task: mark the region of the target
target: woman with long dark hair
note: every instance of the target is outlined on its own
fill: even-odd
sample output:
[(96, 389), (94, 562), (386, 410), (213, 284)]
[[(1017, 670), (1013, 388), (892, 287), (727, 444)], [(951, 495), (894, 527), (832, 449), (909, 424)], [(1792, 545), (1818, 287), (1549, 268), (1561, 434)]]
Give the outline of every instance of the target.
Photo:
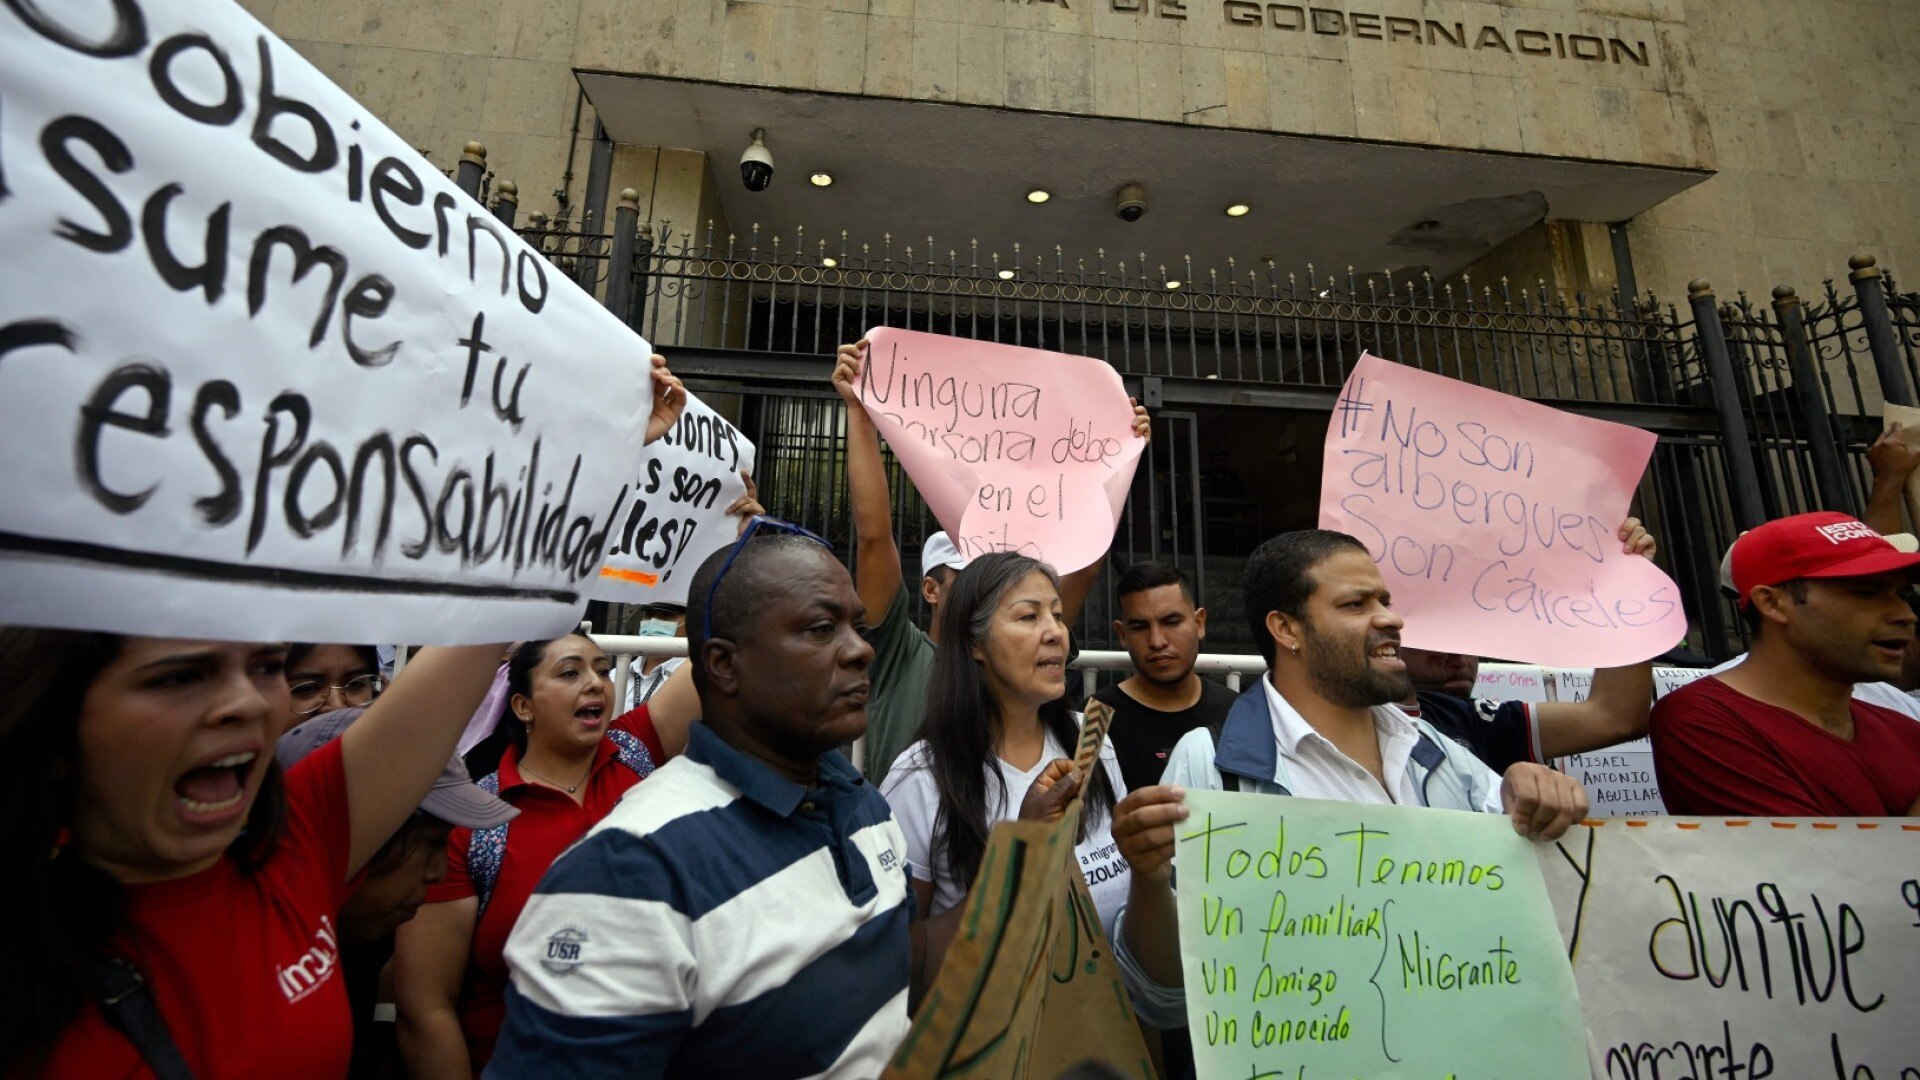
[[(939, 643), (930, 679), (921, 739), (899, 757), (888, 772), (882, 791), (907, 837), (909, 863), (922, 918), (959, 906), (977, 873), (993, 823), (1018, 817), (1029, 790), (1059, 782), (1078, 742), (1079, 718), (1065, 697), (1069, 643), (1055, 570), (1038, 560), (1007, 552), (976, 558), (953, 579), (941, 619)], [(1103, 924), (1109, 927), (1126, 898), (1129, 872), (1110, 836), (1112, 807), (1125, 790), (1113, 752), (1103, 745), (1100, 764), (1085, 781), (1084, 806), (1076, 852)]]
[(80, 1077), (158, 1074), (172, 1061), (198, 1075), (339, 1076), (346, 1071), (351, 1039), (346, 996), (339, 974), (337, 913), (355, 875), (417, 808), (446, 764), (455, 740), (488, 684), (499, 647), (425, 650), (350, 732), (284, 775), (274, 761), (274, 743), (291, 719), (284, 646), (0, 628), (0, 754), (26, 766), (0, 796), (11, 895), (22, 908), (15, 933), (0, 936), (0, 970), (8, 971), (16, 992), (0, 1015), (0, 1073)]
[(454, 829), (448, 838), (446, 878), (429, 889), (426, 904), (398, 932), (394, 968), (400, 1044), (410, 1075), (423, 1078), (468, 1077), (488, 1062), (504, 1017), (508, 971), (503, 952), (508, 935), (541, 876), (563, 850), (611, 810), (629, 789), (683, 749), (699, 707), (687, 667), (674, 673), (648, 703), (616, 718), (610, 659), (586, 634), (577, 632), (559, 639), (527, 642), (514, 651), (507, 665), (507, 708), (495, 733), (467, 756), (470, 771), (487, 770), (477, 783), (521, 811), (514, 821), (485, 830)]

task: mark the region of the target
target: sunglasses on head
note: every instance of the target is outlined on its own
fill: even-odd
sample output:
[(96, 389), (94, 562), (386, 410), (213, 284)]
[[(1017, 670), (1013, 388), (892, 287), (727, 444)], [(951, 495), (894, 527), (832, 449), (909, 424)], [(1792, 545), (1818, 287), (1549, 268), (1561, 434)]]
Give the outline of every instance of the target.
[(832, 545), (822, 537), (798, 525), (766, 515), (756, 515), (750, 518), (731, 547), (720, 569), (711, 582), (705, 598), (705, 636), (713, 637), (713, 602), (719, 586), (742, 550), (755, 535), (763, 531), (770, 533), (797, 535), (819, 544), (831, 552)]

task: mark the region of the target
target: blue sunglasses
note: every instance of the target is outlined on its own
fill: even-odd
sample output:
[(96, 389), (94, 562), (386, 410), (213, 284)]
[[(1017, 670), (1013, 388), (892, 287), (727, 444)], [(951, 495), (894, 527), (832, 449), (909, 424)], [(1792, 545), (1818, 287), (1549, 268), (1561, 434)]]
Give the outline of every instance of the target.
[(831, 553), (832, 545), (822, 537), (798, 525), (766, 515), (754, 515), (742, 530), (729, 550), (727, 557), (711, 583), (705, 598), (705, 618), (704, 629), (707, 637), (713, 637), (713, 601), (718, 588), (738, 556), (750, 539), (763, 530), (774, 533), (797, 535), (819, 544)]

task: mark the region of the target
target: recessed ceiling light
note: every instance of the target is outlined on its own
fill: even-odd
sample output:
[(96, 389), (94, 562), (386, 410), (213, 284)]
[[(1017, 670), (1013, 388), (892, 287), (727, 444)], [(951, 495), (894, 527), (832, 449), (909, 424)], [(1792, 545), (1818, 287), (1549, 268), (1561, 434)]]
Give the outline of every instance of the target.
[(1182, 286), (1182, 282), (1178, 280), (1168, 280), (1165, 284), (1166, 288), (1170, 290), (1179, 290)]
[(826, 187), (832, 185), (834, 180), (831, 174), (824, 172), (817, 172), (810, 175), (810, 181), (814, 187)]
[(998, 271), (998, 277), (1002, 280), (1012, 280), (1015, 276), (1015, 271), (1011, 269), (1003, 269)]
[(827, 268), (832, 268), (837, 267), (837, 260), (832, 257), (824, 257), (821, 261), (823, 266)]
[(1226, 215), (1230, 217), (1240, 217), (1244, 216), (1250, 212), (1250, 206), (1243, 203), (1237, 203), (1228, 206), (1225, 210)]
[(1041, 204), (1047, 202), (1051, 197), (1050, 192), (1045, 190), (1036, 188), (1028, 192), (1026, 196), (1028, 202), (1035, 204)]

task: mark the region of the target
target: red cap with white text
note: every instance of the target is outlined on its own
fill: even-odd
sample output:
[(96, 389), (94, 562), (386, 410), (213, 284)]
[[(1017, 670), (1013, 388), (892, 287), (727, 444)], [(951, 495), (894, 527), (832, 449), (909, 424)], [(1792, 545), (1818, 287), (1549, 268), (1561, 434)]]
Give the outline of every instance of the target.
[(1862, 577), (1920, 568), (1920, 553), (1904, 552), (1875, 530), (1853, 517), (1837, 512), (1814, 512), (1775, 520), (1743, 534), (1732, 547), (1729, 560), (1733, 587), (1743, 607), (1754, 589), (1797, 579)]

